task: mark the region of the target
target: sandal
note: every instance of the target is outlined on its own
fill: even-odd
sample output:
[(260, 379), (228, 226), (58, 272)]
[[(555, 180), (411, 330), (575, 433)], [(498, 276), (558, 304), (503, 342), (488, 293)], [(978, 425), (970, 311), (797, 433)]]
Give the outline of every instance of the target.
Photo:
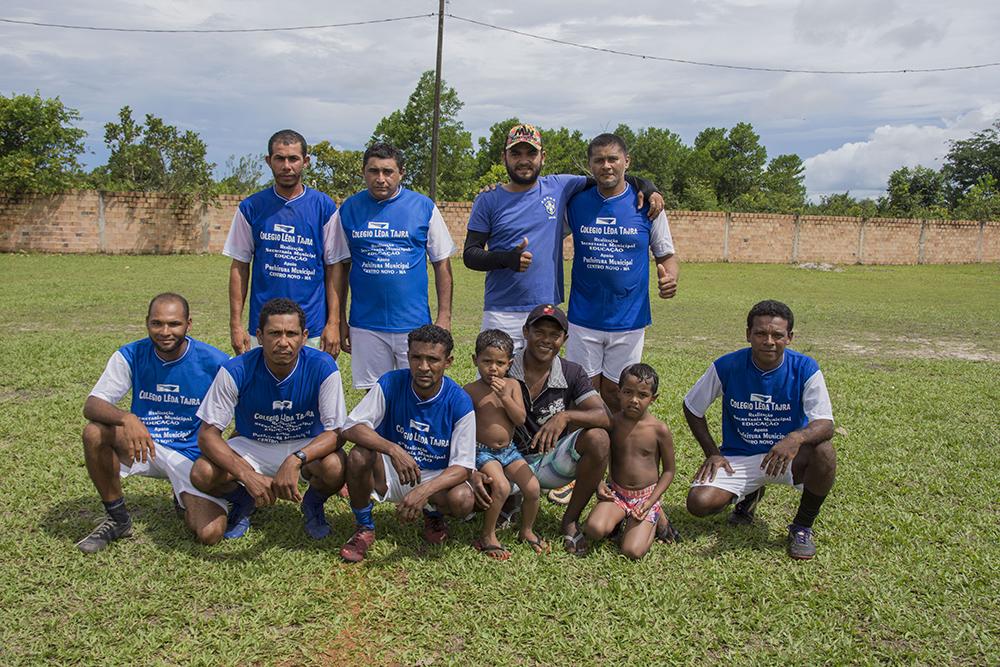
[(479, 538), (472, 543), (473, 548), (482, 553), (488, 557), (501, 562), (508, 560), (511, 556), (510, 552), (501, 544), (492, 545), (484, 544)]
[(575, 535), (563, 534), (564, 545), (564, 549), (570, 554), (578, 557), (582, 557), (586, 556), (589, 550), (589, 545), (583, 532), (578, 529)]
[(529, 545), (538, 555), (549, 553), (551, 549), (550, 545), (541, 538), (536, 536), (534, 539), (521, 538), (517, 541)]
[(683, 541), (680, 534), (669, 520), (664, 516), (667, 522), (665, 526), (657, 526), (656, 535), (656, 540), (668, 544), (675, 544)]

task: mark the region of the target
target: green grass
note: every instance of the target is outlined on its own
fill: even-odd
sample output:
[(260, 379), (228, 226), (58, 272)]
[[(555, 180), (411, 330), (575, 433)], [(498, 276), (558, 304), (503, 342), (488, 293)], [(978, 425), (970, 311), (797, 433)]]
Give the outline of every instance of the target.
[[(350, 531), (351, 516), (342, 500), (328, 503), (334, 537), (318, 544), (303, 536), (299, 509), (286, 502), (258, 513), (248, 538), (206, 549), (193, 543), (173, 513), (166, 481), (135, 479), (124, 484), (136, 521), (136, 536), (94, 556), (82, 556), (73, 545), (100, 518), (100, 504), (86, 476), (79, 439), (82, 403), (116, 346), (142, 336), (145, 304), (156, 291), (179, 290), (192, 300), (196, 336), (227, 349), (226, 260), (219, 257), (103, 257), (0, 255), (0, 405), (0, 664), (130, 664), (531, 665), (664, 664), (997, 664), (1000, 660), (1000, 522), (997, 413), (1000, 402), (1000, 271), (996, 265), (937, 267), (847, 267), (841, 272), (806, 271), (785, 266), (684, 265), (678, 298), (656, 303), (645, 355), (664, 377), (656, 412), (675, 432), (679, 475), (665, 497), (666, 509), (686, 539), (680, 546), (656, 545), (642, 562), (630, 563), (605, 544), (581, 561), (557, 551), (541, 559), (519, 544), (508, 563), (491, 562), (468, 547), (477, 524), (453, 525), (453, 540), (441, 547), (426, 547), (414, 526), (398, 524), (390, 506), (376, 509), (380, 535), (366, 564), (352, 567), (339, 562), (335, 553)], [(806, 564), (785, 557), (782, 540), (798, 499), (790, 488), (773, 489), (758, 511), (762, 521), (750, 529), (729, 528), (724, 517), (696, 520), (682, 510), (688, 482), (702, 457), (679, 414), (682, 396), (714, 357), (743, 345), (744, 314), (755, 299), (785, 299), (797, 313), (795, 347), (818, 358), (827, 377), (838, 425), (839, 480), (817, 523), (819, 555)], [(481, 315), (482, 277), (456, 265), (456, 380), (472, 379), (469, 357)], [(542, 534), (557, 543), (559, 510), (545, 503), (538, 523)], [(349, 408), (360, 397), (348, 391)], [(718, 425), (718, 404), (709, 422)]]

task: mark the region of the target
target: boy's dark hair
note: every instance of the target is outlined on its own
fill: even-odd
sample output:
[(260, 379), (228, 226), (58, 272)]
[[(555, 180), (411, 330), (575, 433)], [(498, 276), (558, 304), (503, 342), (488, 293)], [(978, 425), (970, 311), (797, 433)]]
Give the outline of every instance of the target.
[(622, 385), (626, 376), (631, 376), (640, 382), (651, 381), (651, 388), (652, 394), (656, 395), (658, 391), (659, 380), (657, 372), (650, 365), (643, 363), (635, 363), (625, 368), (620, 375), (619, 386)]
[(263, 305), (259, 315), (258, 328), (263, 332), (266, 322), (270, 316), (276, 315), (297, 314), (300, 327), (303, 331), (306, 329), (306, 317), (302, 308), (296, 302), (286, 298), (272, 298)]
[(513, 357), (514, 345), (512, 338), (504, 331), (497, 329), (488, 329), (481, 332), (476, 339), (475, 348), (476, 357), (480, 354), (487, 348), (491, 347), (496, 348), (506, 353), (508, 357)]
[(363, 157), (363, 168), (365, 168), (369, 159), (373, 157), (380, 159), (392, 159), (396, 162), (397, 168), (401, 173), (404, 169), (404, 155), (401, 150), (385, 142), (377, 142), (370, 145), (365, 151)]
[(297, 143), (301, 145), (303, 158), (307, 155), (308, 151), (307, 143), (302, 134), (290, 129), (283, 129), (273, 134), (268, 141), (268, 149), (267, 156), (273, 156), (274, 144), (293, 145)]
[(409, 332), (407, 339), (409, 348), (414, 342), (418, 342), (444, 345), (446, 356), (450, 356), (452, 352), (454, 344), (453, 338), (450, 332), (436, 325), (428, 324), (420, 327)]
[(189, 319), (190, 315), (190, 311), (188, 301), (182, 296), (176, 293), (170, 292), (164, 292), (153, 297), (148, 306), (146, 321), (150, 320), (152, 309), (156, 303), (167, 301), (173, 301), (181, 304), (183, 311), (183, 315), (185, 320)]
[(780, 317), (786, 320), (788, 333), (791, 334), (793, 329), (794, 319), (791, 309), (785, 304), (779, 301), (773, 300), (765, 300), (759, 302), (752, 307), (747, 317), (747, 329), (752, 329), (754, 317), (761, 316)]
[(623, 154), (627, 155), (628, 151), (625, 141), (618, 135), (610, 133), (602, 133), (592, 139), (588, 146), (587, 153), (588, 159), (591, 157), (594, 149), (600, 147), (615, 145), (619, 147)]

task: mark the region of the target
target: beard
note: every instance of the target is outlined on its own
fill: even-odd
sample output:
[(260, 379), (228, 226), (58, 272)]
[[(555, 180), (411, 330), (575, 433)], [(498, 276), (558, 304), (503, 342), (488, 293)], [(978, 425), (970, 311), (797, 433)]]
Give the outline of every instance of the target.
[(535, 168), (530, 176), (526, 178), (517, 175), (513, 169), (508, 165), (505, 165), (510, 181), (518, 185), (531, 185), (535, 183), (539, 176), (541, 167)]

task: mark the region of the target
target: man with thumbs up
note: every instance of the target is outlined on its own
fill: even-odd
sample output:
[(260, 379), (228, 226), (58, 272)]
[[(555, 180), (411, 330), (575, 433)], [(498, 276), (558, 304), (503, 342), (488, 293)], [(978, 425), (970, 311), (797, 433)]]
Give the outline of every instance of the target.
[(641, 361), (645, 327), (651, 323), (649, 288), (649, 254), (651, 250), (657, 266), (657, 288), (660, 298), (672, 298), (677, 292), (678, 264), (666, 215), (661, 211), (651, 222), (643, 208), (637, 209), (637, 193), (624, 179), (630, 158), (624, 140), (613, 134), (600, 134), (588, 145), (588, 164), (597, 185), (574, 196), (569, 202), (567, 216), (574, 243), (571, 290), (568, 313), (569, 327), (566, 358), (581, 365), (613, 413), (619, 409), (618, 382), (622, 369)]
[[(509, 182), (479, 195), (473, 204), (463, 256), (464, 264), (471, 269), (486, 272), (482, 329), (501, 329), (514, 339), (515, 352), (524, 347), (523, 326), (527, 313), (540, 303), (558, 304), (563, 301), (563, 265), (562, 242), (566, 205), (572, 195), (585, 189), (588, 184), (588, 177), (561, 174), (540, 176), (544, 161), (541, 133), (534, 125), (516, 124), (508, 133), (502, 158), (509, 177)], [(663, 209), (663, 200), (652, 184), (641, 179), (634, 181), (650, 205), (649, 215), (654, 218)]]

